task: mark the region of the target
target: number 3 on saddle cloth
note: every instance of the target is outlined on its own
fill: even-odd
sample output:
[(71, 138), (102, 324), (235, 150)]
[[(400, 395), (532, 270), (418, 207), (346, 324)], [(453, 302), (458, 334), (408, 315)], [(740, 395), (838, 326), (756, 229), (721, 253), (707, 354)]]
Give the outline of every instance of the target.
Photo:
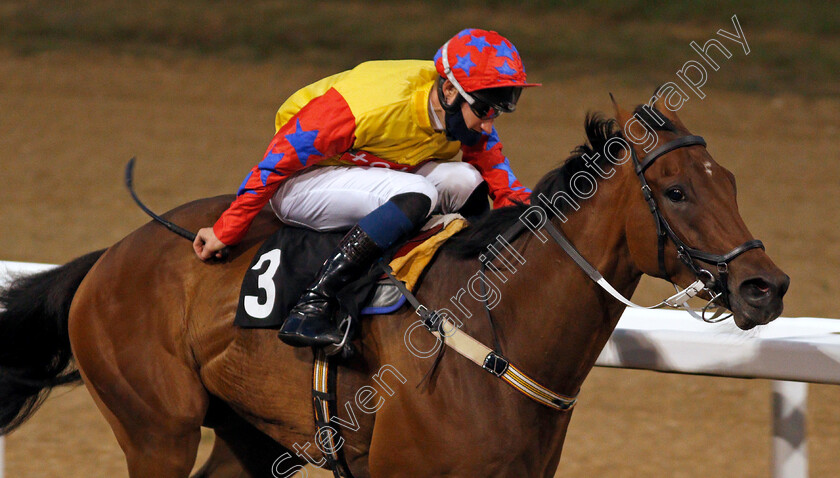
[[(255, 256), (243, 280), (234, 325), (244, 328), (279, 328), (306, 288), (314, 279), (327, 256), (335, 249), (345, 232), (327, 233), (287, 226), (279, 230), (265, 241)], [(422, 229), (418, 235), (386, 252), (384, 257), (392, 257), (391, 266), (397, 278), (406, 283), (409, 290), (413, 289), (423, 270), (431, 261), (438, 248), (450, 237), (465, 227), (467, 223), (460, 215), (451, 214), (444, 216), (434, 216)], [(352, 325), (361, 315), (390, 314), (402, 307), (407, 298), (389, 281), (380, 279), (381, 271), (375, 266), (370, 272), (345, 287), (337, 296), (339, 304), (338, 318), (350, 317)]]

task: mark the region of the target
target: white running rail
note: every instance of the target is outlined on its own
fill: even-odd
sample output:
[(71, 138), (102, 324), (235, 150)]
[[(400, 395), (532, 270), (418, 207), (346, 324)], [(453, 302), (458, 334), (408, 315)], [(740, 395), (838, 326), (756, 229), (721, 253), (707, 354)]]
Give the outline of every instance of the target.
[[(807, 383), (840, 384), (840, 320), (819, 318), (781, 318), (748, 334), (741, 331), (730, 320), (719, 324), (706, 324), (691, 318), (683, 311), (627, 309), (597, 362), (598, 366), (651, 370), (676, 373), (712, 375), (724, 377), (759, 378), (774, 380), (772, 406), (773, 410), (772, 469), (774, 478), (801, 478), (808, 476), (807, 440), (805, 434)], [(52, 265), (0, 261), (0, 285), (4, 284), (10, 275), (41, 271)], [(0, 478), (3, 478), (3, 440), (0, 436)]]

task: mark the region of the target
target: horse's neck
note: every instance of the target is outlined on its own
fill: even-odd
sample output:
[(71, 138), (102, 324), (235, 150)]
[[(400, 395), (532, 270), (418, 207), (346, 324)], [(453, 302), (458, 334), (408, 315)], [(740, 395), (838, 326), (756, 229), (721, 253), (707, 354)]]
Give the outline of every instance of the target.
[[(513, 243), (521, 250), (526, 262), (512, 279), (501, 288), (502, 301), (493, 313), (498, 325), (504, 353), (521, 368), (558, 393), (575, 394), (595, 362), (600, 352), (616, 325), (624, 306), (607, 294), (584, 274), (553, 240), (543, 243), (530, 232)], [(619, 291), (629, 297), (637, 285), (641, 275), (630, 259), (624, 228), (630, 196), (626, 193), (629, 182), (615, 178), (600, 183), (598, 192), (564, 223), (554, 220), (581, 253)]]

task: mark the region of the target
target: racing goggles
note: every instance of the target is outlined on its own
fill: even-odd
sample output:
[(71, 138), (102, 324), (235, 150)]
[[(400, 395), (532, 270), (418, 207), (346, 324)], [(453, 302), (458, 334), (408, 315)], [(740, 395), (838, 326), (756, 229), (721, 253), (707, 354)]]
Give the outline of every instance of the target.
[(481, 120), (488, 120), (493, 119), (497, 117), (501, 114), (501, 111), (492, 105), (476, 100), (475, 103), (469, 104), (470, 110)]
[(481, 120), (488, 120), (498, 117), (501, 112), (509, 113), (514, 111), (522, 89), (521, 87), (498, 87), (496, 88), (489, 88), (472, 92), (471, 94), (474, 100), (469, 106), (473, 113)]

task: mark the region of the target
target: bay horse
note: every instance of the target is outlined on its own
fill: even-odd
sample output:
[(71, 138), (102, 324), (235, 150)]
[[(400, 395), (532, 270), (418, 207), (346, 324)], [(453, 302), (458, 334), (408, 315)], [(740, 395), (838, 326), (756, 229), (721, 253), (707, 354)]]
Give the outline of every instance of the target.
[[(148, 223), (108, 249), (92, 253), (56, 269), (20, 279), (2, 293), (0, 323), (0, 432), (8, 433), (33, 413), (52, 387), (82, 379), (123, 447), (130, 477), (186, 477), (194, 464), (202, 425), (214, 428), (218, 442), (200, 476), (289, 476), (307, 462), (324, 464), (313, 422), (311, 387), (313, 351), (283, 346), (273, 330), (244, 330), (232, 326), (241, 280), (261, 242), (281, 225), (271, 212), (264, 209), (243, 241), (223, 263), (201, 263), (185, 242), (156, 223)], [(789, 279), (754, 241), (738, 211), (734, 176), (714, 161), (702, 143), (682, 143), (637, 172), (637, 161), (618, 161), (609, 148), (617, 139), (655, 136), (661, 145), (691, 135), (679, 118), (658, 100), (652, 107), (638, 107), (633, 114), (616, 106), (616, 120), (588, 114), (585, 126), (587, 138), (560, 167), (548, 173), (535, 188), (531, 199), (571, 197), (583, 170), (595, 179), (586, 198), (558, 203), (550, 220), (620, 294), (631, 296), (644, 273), (685, 287), (697, 279), (697, 270), (686, 260), (686, 248), (729, 259), (703, 279), (724, 288), (717, 299), (730, 309), (742, 330), (767, 323), (780, 315)], [(434, 476), (467, 477), (552, 477), (557, 469), (572, 410), (559, 411), (537, 403), (456, 353), (444, 352), (430, 375), (433, 360), (409, 353), (406, 340), (418, 350), (434, 350), (436, 339), (429, 333), (405, 334), (416, 318), (408, 307), (395, 314), (362, 319), (358, 354), (340, 367), (337, 393), (343, 452), (355, 477)], [(460, 309), (463, 330), (484, 344), (496, 343), (518, 367), (556, 394), (576, 396), (625, 307), (597, 286), (556, 243), (527, 230), (509, 241), (524, 261), (497, 283), (494, 304), (458, 293), (481, 268), (479, 257), (493, 238), (520, 220), (528, 204), (494, 210), (445, 245), (424, 275), (416, 296), (427, 307)], [(232, 200), (228, 196), (187, 203), (164, 216), (192, 231), (215, 220)], [(663, 225), (650, 217), (654, 207), (677, 239), (659, 241)], [(649, 164), (645, 144), (631, 143), (639, 164)], [(640, 193), (640, 174), (651, 200)]]

